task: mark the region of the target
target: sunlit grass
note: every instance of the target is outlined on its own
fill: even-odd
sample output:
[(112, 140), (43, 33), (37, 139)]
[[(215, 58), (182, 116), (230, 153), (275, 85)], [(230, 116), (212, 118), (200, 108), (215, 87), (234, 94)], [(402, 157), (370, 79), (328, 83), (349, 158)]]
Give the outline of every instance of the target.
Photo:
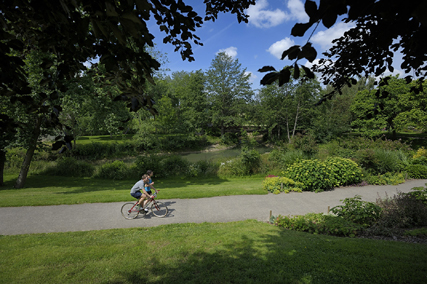
[[(17, 176), (15, 175), (8, 175), (4, 177), (7, 184), (0, 189), (0, 207), (23, 206), (33, 206), (67, 204), (114, 202), (128, 201), (132, 199), (129, 193), (131, 188), (137, 180), (108, 180), (92, 178), (83, 178), (31, 175), (28, 177), (24, 188), (20, 189), (14, 189), (13, 186)], [(237, 178), (220, 178), (216, 177), (206, 178), (180, 178), (154, 179), (156, 188), (161, 190), (159, 195), (159, 199), (187, 198), (197, 198), (232, 195), (263, 194), (267, 194), (262, 188), (262, 176), (257, 177)]]
[(247, 221), (226, 223), (178, 224), (147, 228), (119, 229), (99, 231), (5, 236), (0, 237), (1, 266), (0, 283), (214, 283), (424, 283), (427, 278), (427, 246), (423, 245), (363, 239), (350, 239), (288, 231), (265, 223), (251, 220)]

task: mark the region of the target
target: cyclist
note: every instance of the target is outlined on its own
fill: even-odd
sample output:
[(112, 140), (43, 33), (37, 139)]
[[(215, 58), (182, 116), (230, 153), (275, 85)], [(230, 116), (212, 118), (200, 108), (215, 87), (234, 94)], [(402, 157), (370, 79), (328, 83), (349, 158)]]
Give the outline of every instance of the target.
[[(148, 177), (148, 183), (145, 184), (145, 191), (150, 195), (152, 195), (151, 189), (152, 189), (156, 190), (153, 185), (154, 183), (151, 178), (154, 174), (155, 173), (151, 170), (148, 170), (146, 174)], [(145, 200), (143, 206), (149, 201), (147, 200)]]
[[(139, 199), (138, 204), (138, 205), (135, 210), (141, 210), (144, 204), (145, 203), (143, 203), (146, 198), (153, 198), (152, 194), (147, 193), (145, 188), (149, 181), (149, 176), (145, 173), (141, 178), (141, 180), (135, 183), (135, 184), (131, 189), (130, 193), (132, 197)], [(145, 209), (145, 212), (148, 212), (148, 209)]]

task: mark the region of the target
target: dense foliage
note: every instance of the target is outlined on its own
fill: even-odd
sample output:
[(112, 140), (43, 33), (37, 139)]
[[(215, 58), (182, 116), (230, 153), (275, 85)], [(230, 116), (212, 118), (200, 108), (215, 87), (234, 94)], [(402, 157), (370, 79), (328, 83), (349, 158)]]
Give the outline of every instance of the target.
[[(323, 234), (352, 237), (359, 236), (388, 236), (401, 235), (401, 229), (410, 229), (427, 225), (427, 188), (413, 188), (411, 192), (407, 193), (399, 193), (391, 198), (379, 199), (375, 202), (370, 202), (362, 201), (359, 195), (352, 198), (347, 198), (343, 200), (344, 205), (335, 206), (331, 210), (332, 214), (318, 214), (310, 213), (305, 215), (272, 217), (270, 221), (276, 225), (287, 229), (301, 231), (316, 234)], [(424, 229), (419, 231), (421, 235), (425, 233)], [(415, 231), (412, 235), (416, 235)]]
[(360, 182), (362, 177), (362, 170), (355, 162), (348, 159), (337, 157), (331, 157), (323, 161), (317, 159), (309, 160), (303, 160), (292, 165), (283, 173), (283, 175), (293, 180), (303, 184), (303, 190), (312, 191), (320, 191), (327, 190), (344, 185), (355, 184)]

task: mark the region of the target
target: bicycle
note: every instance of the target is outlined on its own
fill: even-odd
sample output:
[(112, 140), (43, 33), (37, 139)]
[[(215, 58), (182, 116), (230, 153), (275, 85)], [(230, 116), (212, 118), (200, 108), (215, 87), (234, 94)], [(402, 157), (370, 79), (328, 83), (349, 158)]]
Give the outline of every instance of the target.
[(128, 202), (124, 204), (121, 208), (121, 212), (122, 216), (126, 219), (134, 219), (141, 213), (145, 215), (147, 213), (144, 209), (148, 208), (151, 203), (151, 212), (152, 212), (154, 216), (161, 218), (167, 215), (168, 211), (168, 207), (163, 203), (155, 200), (155, 196), (157, 198), (158, 190), (154, 190), (153, 195), (152, 193), (153, 198), (149, 198), (148, 201), (144, 207), (139, 210), (136, 209), (139, 199), (134, 203), (135, 202)]

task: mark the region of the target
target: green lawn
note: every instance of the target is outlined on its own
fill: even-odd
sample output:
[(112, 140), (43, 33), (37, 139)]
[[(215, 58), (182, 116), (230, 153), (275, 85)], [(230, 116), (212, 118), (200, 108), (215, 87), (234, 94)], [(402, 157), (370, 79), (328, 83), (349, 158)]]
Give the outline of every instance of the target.
[(166, 225), (150, 228), (121, 229), (97, 231), (6, 236), (0, 236), (0, 252), (2, 256), (0, 260), (0, 283), (258, 283), (427, 283), (427, 245), (414, 244), (364, 239), (352, 239), (310, 234), (285, 230), (265, 223), (250, 220), (241, 222)]
[[(31, 175), (28, 177), (24, 188), (20, 189), (14, 189), (13, 185), (17, 175), (9, 175), (4, 177), (6, 184), (0, 191), (0, 207), (23, 206), (36, 206), (65, 204), (117, 202), (133, 200), (129, 193), (136, 180), (123, 180), (119, 181), (87, 178), (57, 177), (53, 176)], [(178, 178), (164, 179), (153, 179), (156, 188), (160, 190), (159, 199), (186, 198), (197, 198), (232, 195), (263, 194), (267, 194), (267, 192), (262, 190), (262, 181), (264, 177), (249, 177), (247, 178), (229, 178), (225, 179), (217, 178), (190, 178), (182, 179)]]

